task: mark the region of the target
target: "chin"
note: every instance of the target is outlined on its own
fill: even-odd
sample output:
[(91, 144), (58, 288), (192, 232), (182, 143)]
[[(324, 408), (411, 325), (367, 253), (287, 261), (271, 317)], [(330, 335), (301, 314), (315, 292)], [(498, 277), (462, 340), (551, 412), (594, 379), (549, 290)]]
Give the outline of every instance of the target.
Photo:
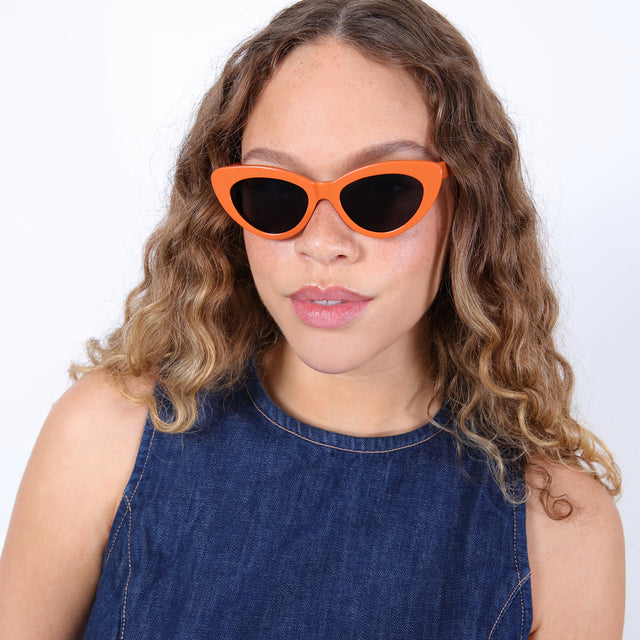
[(343, 374), (353, 370), (359, 366), (354, 361), (340, 357), (336, 357), (329, 354), (324, 354), (316, 356), (307, 356), (304, 354), (296, 354), (302, 363), (311, 369), (319, 373), (331, 375)]
[(371, 349), (362, 348), (366, 345), (359, 344), (352, 338), (347, 341), (343, 340), (334, 341), (320, 341), (312, 346), (308, 343), (299, 346), (294, 343), (289, 345), (295, 357), (307, 367), (319, 373), (330, 375), (338, 375), (368, 368), (375, 363), (380, 364), (380, 359), (384, 360), (383, 354)]

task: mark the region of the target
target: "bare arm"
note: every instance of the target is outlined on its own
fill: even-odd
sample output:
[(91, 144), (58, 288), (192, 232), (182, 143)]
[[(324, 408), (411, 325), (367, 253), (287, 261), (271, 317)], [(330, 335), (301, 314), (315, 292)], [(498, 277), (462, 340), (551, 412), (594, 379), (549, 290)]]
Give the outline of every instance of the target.
[(552, 491), (554, 495), (565, 494), (573, 499), (576, 511), (569, 519), (554, 521), (546, 515), (536, 495), (531, 496), (527, 504), (527, 530), (530, 562), (532, 571), (533, 625), (530, 639), (535, 640), (621, 640), (623, 631), (625, 578), (624, 563), (624, 541), (621, 521), (615, 505), (603, 487), (589, 476), (578, 471), (547, 467), (553, 478)]
[(81, 638), (93, 600), (101, 571), (101, 561), (112, 520), (133, 467), (146, 417), (146, 410), (128, 403), (102, 374), (90, 374), (72, 386), (53, 407), (38, 438), (21, 483), (0, 562), (0, 640)]

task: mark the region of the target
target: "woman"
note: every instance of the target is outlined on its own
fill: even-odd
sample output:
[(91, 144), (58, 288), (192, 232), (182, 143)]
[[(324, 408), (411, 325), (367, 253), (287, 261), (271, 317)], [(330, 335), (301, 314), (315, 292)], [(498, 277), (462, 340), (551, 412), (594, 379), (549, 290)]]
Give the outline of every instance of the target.
[[(558, 309), (544, 272), (536, 232), (536, 214), (522, 182), (515, 135), (467, 43), (447, 21), (418, 0), (306, 0), (286, 10), (236, 52), (203, 103), (178, 160), (169, 213), (148, 242), (143, 283), (128, 297), (124, 324), (103, 343), (90, 343), (91, 366), (74, 368), (83, 375), (55, 406), (43, 429), (20, 490), (0, 569), (1, 637), (84, 637), (249, 638), (620, 638), (623, 613), (623, 544), (619, 519), (610, 497), (620, 492), (617, 469), (605, 447), (570, 417), (571, 369), (554, 348), (552, 333)], [(28, 616), (35, 599), (42, 615)]]

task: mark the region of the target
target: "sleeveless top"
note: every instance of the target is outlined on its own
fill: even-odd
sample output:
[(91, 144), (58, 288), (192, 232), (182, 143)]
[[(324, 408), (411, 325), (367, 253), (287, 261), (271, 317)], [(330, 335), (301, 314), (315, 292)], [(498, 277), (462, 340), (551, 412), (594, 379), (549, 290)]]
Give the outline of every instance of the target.
[(320, 429), (297, 421), (274, 404), (263, 389), (253, 368), (245, 384), (230, 395), (203, 394), (199, 419), (187, 434), (163, 434), (146, 422), (135, 466), (112, 525), (103, 560), (103, 568), (85, 639), (123, 639), (414, 640), (521, 640), (528, 637), (532, 616), (524, 505), (510, 505), (490, 477), (481, 456), (458, 451), (452, 434), (437, 425), (453, 429), (446, 405), (429, 424), (403, 434), (381, 437), (355, 437)]

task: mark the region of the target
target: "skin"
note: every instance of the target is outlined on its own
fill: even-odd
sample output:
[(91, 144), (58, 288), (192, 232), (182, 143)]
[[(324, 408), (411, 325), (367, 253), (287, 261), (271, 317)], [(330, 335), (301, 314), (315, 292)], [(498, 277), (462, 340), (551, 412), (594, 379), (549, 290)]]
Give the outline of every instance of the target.
[(624, 536), (621, 521), (615, 505), (604, 488), (587, 474), (568, 469), (543, 465), (552, 474), (554, 495), (569, 495), (575, 504), (575, 513), (570, 518), (559, 521), (550, 519), (544, 511), (536, 493), (527, 501), (527, 527), (528, 551), (532, 577), (533, 621), (530, 638), (534, 640), (613, 640), (622, 638), (624, 618), (625, 580)]
[(86, 375), (71, 387), (55, 404), (40, 433), (21, 483), (0, 562), (0, 639), (5, 640), (58, 639), (81, 638), (97, 588), (106, 541), (121, 497), (133, 468), (146, 417), (146, 410), (128, 403), (102, 373)]
[[(389, 238), (370, 238), (350, 229), (328, 201), (321, 201), (304, 231), (287, 240), (266, 239), (245, 231), (245, 244), (254, 280), (263, 302), (283, 332), (286, 341), (264, 362), (266, 387), (279, 404), (303, 421), (344, 433), (363, 436), (397, 433), (418, 427), (430, 417), (427, 410), (431, 387), (419, 359), (419, 322), (431, 304), (439, 286), (444, 265), (453, 206), (445, 187), (427, 215), (408, 231)], [(438, 159), (431, 147), (431, 121), (423, 96), (407, 72), (373, 63), (348, 46), (332, 43), (297, 47), (282, 63), (251, 112), (242, 141), (244, 164), (270, 164), (301, 173), (315, 180), (332, 180), (355, 168), (374, 161)], [(334, 330), (306, 326), (294, 312), (289, 295), (307, 285), (345, 287), (371, 299), (364, 312), (346, 326)]]
[[(246, 235), (245, 240), (257, 288), (287, 338), (262, 363), (262, 379), (270, 394), (290, 413), (314, 425), (357, 435), (380, 435), (403, 432), (423, 423), (438, 403), (424, 410), (432, 388), (416, 355), (417, 323), (432, 301), (443, 267), (452, 207), (445, 188), (431, 211), (414, 229), (389, 240), (373, 240), (350, 231), (327, 202), (320, 203), (306, 230), (291, 240), (275, 242)], [(147, 412), (129, 403), (101, 373), (92, 373), (73, 385), (55, 405), (43, 428), (23, 478), (0, 563), (0, 639), (80, 638), (93, 601), (108, 533), (125, 485), (133, 468)], [(242, 143), (245, 161), (281, 165), (320, 180), (335, 178), (359, 162), (431, 156), (430, 115), (418, 90), (407, 75), (367, 60), (345, 45), (331, 40), (296, 48), (281, 65), (251, 115)], [(576, 507), (573, 517), (557, 522), (546, 516), (534, 492), (527, 504), (527, 530), (532, 580), (534, 621), (530, 637), (536, 640), (612, 640), (622, 638), (624, 591), (624, 544), (620, 519), (611, 499), (595, 480), (578, 471), (548, 466), (555, 493), (570, 495)], [(306, 284), (345, 286), (371, 297), (368, 309), (349, 326), (331, 331), (307, 328), (290, 312), (287, 294)], [(399, 141), (423, 145), (396, 147), (384, 157), (368, 157), (383, 145)], [(130, 381), (148, 390), (153, 380)], [(364, 433), (361, 423), (373, 425)]]

